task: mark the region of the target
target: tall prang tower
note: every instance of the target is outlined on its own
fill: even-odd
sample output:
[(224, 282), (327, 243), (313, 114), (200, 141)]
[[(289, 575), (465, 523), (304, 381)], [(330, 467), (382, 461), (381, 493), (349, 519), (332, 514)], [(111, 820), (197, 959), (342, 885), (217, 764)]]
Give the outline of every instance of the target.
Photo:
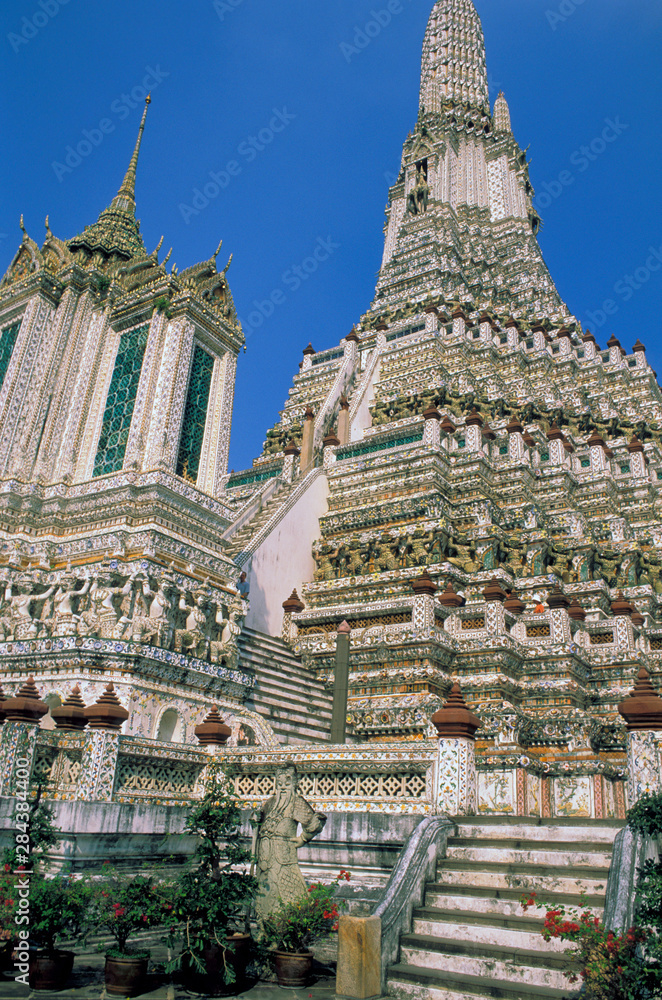
[(472, 0), (437, 0), (424, 39), (418, 118), (404, 145), (401, 169), (387, 205), (384, 256), (372, 305), (337, 346), (320, 352), (308, 344), (283, 410), (252, 468), (230, 476), (225, 495), (245, 512), (226, 533), (236, 559), (252, 576), (251, 626), (275, 633), (279, 630), (308, 667), (331, 684), (337, 628), (345, 619), (351, 627), (349, 716), (357, 739), (420, 739), (431, 732), (430, 719), (455, 680), (483, 721), (481, 753), (522, 745), (550, 760), (581, 754), (596, 773), (623, 758), (624, 732), (616, 710), (642, 664), (655, 676), (662, 653), (661, 570), (662, 396), (637, 331), (629, 354), (613, 336), (603, 349), (569, 312), (551, 279), (536, 238), (540, 226), (525, 154), (513, 135), (508, 106), (502, 93), (490, 109), (482, 27)]
[(210, 259), (180, 272), (156, 251), (147, 252), (136, 216), (136, 175), (147, 112), (146, 106), (126, 176), (110, 206), (80, 234), (66, 241), (55, 236), (46, 219), (46, 240), (40, 248), (23, 227), (23, 241), (0, 285), (0, 669), (5, 692), (12, 694), (32, 674), (53, 708), (67, 697), (76, 682), (86, 703), (96, 701), (109, 681), (130, 713), (127, 734), (187, 742), (215, 700), (229, 716), (253, 687), (253, 673), (240, 670), (237, 639), (246, 610), (236, 591), (237, 569), (225, 550), (223, 535), (235, 516), (224, 495), (237, 354), (244, 342), (224, 268), (217, 269), (218, 249)]

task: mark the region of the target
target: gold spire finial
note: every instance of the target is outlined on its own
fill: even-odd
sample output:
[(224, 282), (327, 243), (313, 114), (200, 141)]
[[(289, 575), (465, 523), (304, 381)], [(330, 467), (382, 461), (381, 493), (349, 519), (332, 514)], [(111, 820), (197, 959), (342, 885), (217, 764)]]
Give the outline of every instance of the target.
[(134, 215), (136, 207), (135, 198), (135, 192), (137, 165), (144, 131), (148, 108), (151, 101), (151, 94), (147, 95), (136, 143), (127, 172), (117, 195), (110, 208), (129, 212)]

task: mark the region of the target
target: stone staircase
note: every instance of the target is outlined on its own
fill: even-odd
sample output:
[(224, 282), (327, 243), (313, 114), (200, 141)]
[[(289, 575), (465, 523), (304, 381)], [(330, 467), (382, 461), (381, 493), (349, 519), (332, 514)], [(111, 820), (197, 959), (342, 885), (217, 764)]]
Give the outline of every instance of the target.
[[(227, 553), (233, 558), (237, 559), (242, 556), (251, 541), (256, 538), (276, 511), (284, 504), (293, 487), (291, 484), (283, 484), (256, 512), (248, 521), (231, 536), (228, 542)], [(240, 563), (245, 560), (238, 559)]]
[[(554, 940), (546, 944), (540, 935), (546, 903), (560, 903), (579, 908), (587, 906), (598, 915), (602, 913), (614, 838), (623, 825), (621, 821), (569, 819), (538, 820), (514, 817), (495, 816), (459, 819), (455, 836), (448, 841), (447, 856), (438, 866), (436, 883), (427, 885), (424, 906), (414, 911), (412, 932), (401, 937), (400, 962), (389, 969), (389, 995), (420, 1000), (488, 1000), (560, 1000), (577, 995), (578, 986), (571, 985), (563, 973), (568, 970), (567, 944)], [(519, 904), (521, 895), (534, 890), (544, 905), (524, 912)]]
[(251, 699), (245, 707), (261, 715), (271, 724), (282, 744), (327, 742), (330, 737), (332, 710), (332, 696), (309, 670), (304, 667), (283, 641), (246, 627), (239, 639), (241, 666), (255, 670), (256, 682)]

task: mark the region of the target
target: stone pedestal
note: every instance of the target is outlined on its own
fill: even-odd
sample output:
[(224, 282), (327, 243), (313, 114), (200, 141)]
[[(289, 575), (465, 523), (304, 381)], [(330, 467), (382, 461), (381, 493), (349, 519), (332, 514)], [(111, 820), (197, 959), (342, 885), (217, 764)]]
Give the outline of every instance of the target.
[(460, 311), (455, 311), (452, 316), (453, 324), (453, 337), (455, 338), (464, 339), (466, 335), (467, 323), (467, 318), (464, 313)]
[(77, 795), (78, 801), (107, 802), (112, 801), (119, 751), (120, 734), (115, 731), (98, 729), (87, 732), (83, 753)]
[(438, 451), (441, 446), (441, 438), (440, 423), (442, 419), (441, 413), (434, 407), (432, 406), (423, 413), (425, 421), (424, 427), (423, 444), (433, 450)]
[(436, 771), (435, 800), (436, 812), (441, 815), (456, 816), (475, 815), (477, 808), (477, 783), (474, 740), (467, 738), (440, 739), (438, 753)]
[(477, 779), (475, 757), (475, 734), (481, 725), (480, 720), (469, 711), (463, 699), (458, 683), (453, 686), (447, 704), (431, 718), (440, 736), (435, 772), (434, 798), (435, 810), (438, 814), (453, 816), (475, 815), (477, 808)]
[(412, 581), (412, 588), (415, 594), (412, 621), (413, 628), (418, 633), (430, 634), (434, 630), (435, 624), (435, 595), (438, 589), (425, 569), (422, 576)]
[(281, 636), (284, 641), (289, 644), (296, 640), (298, 633), (298, 629), (296, 625), (293, 621), (293, 614), (301, 612), (305, 609), (305, 604), (300, 600), (296, 588), (287, 600), (282, 604), (284, 612)]
[(648, 732), (638, 731), (632, 731), (627, 733), (627, 759), (628, 775), (627, 786), (629, 807), (633, 806), (645, 793), (656, 793), (662, 791), (662, 766), (660, 756), (660, 747), (662, 747), (662, 723), (660, 729)]
[[(0, 796), (11, 796), (16, 794), (18, 780), (24, 787), (26, 779), (29, 788), (29, 777), (32, 771), (39, 727), (33, 723), (27, 722), (6, 721), (0, 732)], [(21, 793), (25, 790), (22, 786)]]
[(337, 978), (336, 983), (336, 996), (350, 1000), (370, 1000), (381, 996), (381, 919), (377, 917), (357, 917), (341, 916), (339, 922)]
[(618, 706), (618, 710), (627, 722), (628, 802), (630, 808), (646, 793), (656, 793), (662, 791), (662, 699), (653, 688), (648, 672), (643, 666), (639, 672), (635, 687), (630, 696)]

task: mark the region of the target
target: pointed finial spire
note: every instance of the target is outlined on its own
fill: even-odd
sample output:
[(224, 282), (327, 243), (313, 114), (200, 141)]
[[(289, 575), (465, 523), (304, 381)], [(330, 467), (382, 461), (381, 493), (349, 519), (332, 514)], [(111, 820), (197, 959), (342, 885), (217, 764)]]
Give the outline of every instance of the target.
[(212, 260), (215, 262), (219, 254), (223, 244), (223, 239), (221, 239), (216, 250), (212, 256)]
[(151, 94), (148, 94), (139, 130), (135, 148), (126, 174), (118, 193), (110, 208), (129, 212), (134, 215), (136, 208), (135, 197), (135, 190), (137, 166), (146, 119), (148, 107), (151, 102)]
[(495, 132), (500, 133), (512, 133), (512, 128), (509, 107), (502, 90), (498, 96), (494, 106), (493, 121)]

